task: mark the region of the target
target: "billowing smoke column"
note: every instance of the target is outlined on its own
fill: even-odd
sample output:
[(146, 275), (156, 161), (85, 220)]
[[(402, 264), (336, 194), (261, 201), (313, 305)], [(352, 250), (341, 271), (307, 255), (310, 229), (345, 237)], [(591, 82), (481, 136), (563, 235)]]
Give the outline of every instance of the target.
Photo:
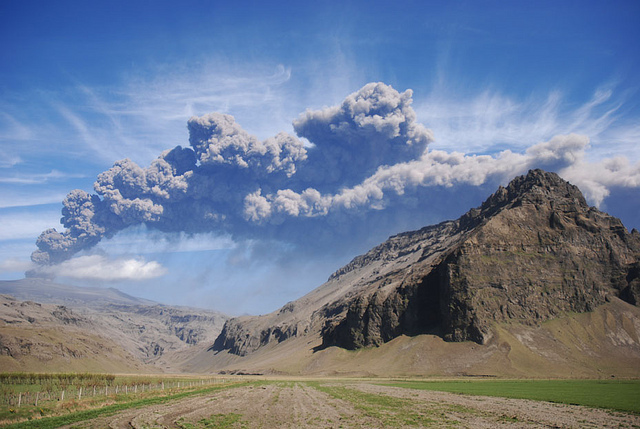
[[(307, 148), (297, 137), (283, 133), (262, 141), (244, 131), (231, 116), (217, 113), (191, 118), (188, 122), (190, 148), (177, 147), (164, 153), (145, 169), (128, 159), (116, 162), (113, 167), (99, 175), (94, 185), (97, 194), (92, 195), (80, 190), (74, 190), (64, 199), (61, 222), (66, 229), (63, 233), (50, 228), (41, 234), (36, 243), (38, 248), (32, 255), (32, 260), (40, 265), (57, 264), (132, 225), (142, 224), (164, 231), (202, 232), (207, 231), (236, 234), (251, 227), (269, 229), (269, 224), (264, 222), (270, 213), (283, 212), (300, 216), (282, 195), (302, 195), (308, 205), (323, 192), (335, 192), (342, 187), (356, 185), (382, 166), (408, 161), (422, 156), (431, 140), (431, 133), (415, 121), (410, 89), (401, 94), (383, 83), (371, 83), (347, 97), (341, 105), (316, 112), (307, 111), (293, 125), (298, 136), (307, 138), (313, 145)], [(267, 198), (277, 205), (273, 210)]]
[(306, 138), (316, 146), (310, 153), (311, 162), (301, 173), (301, 180), (321, 192), (333, 192), (339, 188), (353, 186), (361, 182), (372, 174), (382, 165), (390, 165), (417, 159), (424, 153), (428, 143), (433, 140), (431, 132), (417, 122), (415, 113), (411, 106), (412, 100), (412, 91), (408, 90), (401, 94), (389, 86), (380, 83), (367, 85), (357, 92), (348, 96), (340, 106), (331, 107), (320, 111), (308, 111), (292, 124), (298, 136)]
[[(587, 137), (573, 134), (556, 136), (547, 142), (536, 143), (521, 154), (506, 150), (495, 155), (475, 155), (426, 149), (432, 138), (431, 132), (416, 121), (410, 89), (402, 93), (382, 83), (371, 83), (346, 98), (340, 105), (302, 114), (292, 125), (298, 137), (283, 133), (262, 141), (244, 131), (231, 116), (217, 113), (191, 118), (188, 122), (190, 148), (177, 147), (162, 154), (145, 169), (130, 160), (122, 160), (96, 178), (94, 195), (78, 190), (72, 191), (63, 202), (62, 219), (66, 231), (46, 230), (40, 236), (32, 260), (41, 265), (57, 264), (130, 226), (142, 224), (166, 232), (216, 232), (240, 238), (271, 238), (317, 246), (314, 240), (328, 235), (341, 236), (341, 232), (369, 236), (375, 224), (396, 225), (400, 217), (435, 211), (454, 200), (461, 200), (461, 194), (452, 199), (449, 191), (438, 199), (428, 189), (503, 183), (531, 168), (541, 168), (556, 172), (580, 187), (592, 203), (599, 204), (608, 194), (611, 187), (640, 187), (640, 163), (632, 165), (624, 157), (589, 163), (583, 158), (590, 141)], [(353, 215), (370, 210), (366, 217)], [(299, 138), (306, 138), (311, 144), (306, 146)], [(396, 210), (382, 210), (393, 204)]]

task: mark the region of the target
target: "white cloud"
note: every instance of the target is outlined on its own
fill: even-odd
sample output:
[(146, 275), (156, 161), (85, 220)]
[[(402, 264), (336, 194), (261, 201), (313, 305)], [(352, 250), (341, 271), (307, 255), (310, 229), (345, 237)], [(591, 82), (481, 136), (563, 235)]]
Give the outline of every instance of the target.
[(322, 195), (313, 189), (308, 189), (301, 193), (288, 189), (279, 191), (274, 195), (263, 195), (249, 194), (245, 200), (245, 216), (248, 220), (258, 222), (273, 218), (277, 223), (281, 221), (282, 216), (303, 217), (325, 216), (338, 210), (381, 209), (390, 195), (406, 195), (422, 187), (437, 186), (451, 187), (460, 184), (481, 185), (491, 178), (503, 183), (532, 168), (540, 168), (556, 172), (579, 187), (591, 203), (599, 206), (609, 193), (609, 187), (616, 186), (635, 188), (640, 187), (640, 162), (633, 164), (621, 157), (592, 162), (585, 161), (585, 153), (589, 145), (589, 139), (585, 136), (572, 134), (555, 136), (551, 140), (531, 146), (523, 154), (506, 150), (494, 155), (469, 155), (458, 152), (430, 151), (418, 160), (380, 167), (375, 173), (356, 186), (343, 189), (339, 193)]
[(110, 239), (101, 242), (95, 247), (100, 251), (104, 251), (111, 255), (131, 255), (192, 252), (201, 252), (235, 248), (235, 244), (230, 237), (212, 233), (187, 234), (183, 232), (167, 233), (149, 229), (144, 226), (136, 226), (120, 232)]
[(4, 151), (0, 151), (0, 168), (9, 168), (14, 167), (14, 166), (23, 162), (21, 158), (19, 156), (11, 154), (8, 154)]
[(426, 97), (417, 98), (413, 105), (419, 120), (431, 128), (435, 137), (434, 148), (461, 151), (468, 153), (491, 153), (508, 147), (514, 150), (522, 150), (539, 142), (548, 140), (555, 135), (573, 133), (587, 135), (590, 139), (592, 147), (590, 154), (592, 159), (621, 154), (632, 160), (640, 160), (640, 155), (637, 150), (637, 143), (640, 136), (640, 124), (626, 122), (624, 108), (627, 96), (616, 93), (614, 86), (609, 85), (595, 90), (591, 98), (577, 105), (560, 91), (551, 91), (544, 97), (531, 97), (527, 99), (520, 99), (497, 92), (488, 90), (471, 97), (459, 98), (446, 90), (439, 90)]
[(15, 258), (11, 257), (0, 261), (0, 273), (17, 272), (23, 273), (36, 267), (34, 263), (30, 261), (22, 259)]
[(0, 209), (22, 207), (31, 207), (51, 204), (55, 204), (59, 208), (60, 202), (65, 198), (66, 193), (54, 193), (46, 192), (48, 193), (27, 194), (23, 192), (19, 192), (16, 190), (8, 190), (4, 191), (0, 191)]
[(632, 163), (627, 159), (623, 157), (615, 157), (592, 163), (584, 162), (578, 162), (569, 166), (561, 172), (561, 175), (578, 186), (588, 199), (594, 204), (599, 206), (610, 193), (610, 188), (614, 187), (633, 188), (640, 188), (640, 162)]
[(71, 259), (63, 262), (57, 265), (40, 267), (36, 270), (40, 273), (57, 277), (65, 277), (74, 279), (111, 282), (122, 281), (138, 281), (151, 279), (163, 276), (169, 271), (156, 261), (151, 261), (147, 262), (144, 258), (126, 259), (123, 258), (119, 259), (111, 260), (101, 255), (88, 255)]

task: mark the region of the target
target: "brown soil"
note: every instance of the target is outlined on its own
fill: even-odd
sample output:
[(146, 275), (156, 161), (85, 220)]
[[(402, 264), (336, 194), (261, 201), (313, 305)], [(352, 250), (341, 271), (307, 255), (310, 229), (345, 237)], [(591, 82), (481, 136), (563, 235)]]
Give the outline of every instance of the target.
[(515, 428), (601, 428), (640, 427), (640, 416), (604, 410), (534, 401), (460, 395), (439, 392), (419, 391), (361, 383), (350, 385), (320, 384), (339, 393), (339, 399), (318, 389), (311, 384), (296, 382), (274, 382), (269, 384), (236, 388), (184, 399), (165, 404), (124, 411), (114, 415), (74, 424), (73, 428), (194, 428), (217, 427), (266, 428), (340, 428), (427, 427), (488, 428), (504, 427)]

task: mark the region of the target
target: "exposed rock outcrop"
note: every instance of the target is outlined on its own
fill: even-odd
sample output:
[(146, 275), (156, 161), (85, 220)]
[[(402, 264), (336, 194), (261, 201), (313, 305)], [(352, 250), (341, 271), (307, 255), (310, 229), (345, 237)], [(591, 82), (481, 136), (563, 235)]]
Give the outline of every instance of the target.
[(584, 312), (592, 310), (614, 296), (636, 305), (640, 302), (640, 234), (635, 230), (628, 232), (621, 221), (588, 205), (579, 189), (552, 173), (532, 169), (527, 175), (515, 178), (506, 188), (501, 187), (478, 208), (473, 209), (458, 219), (395, 236), (338, 270), (324, 285), (302, 298), (269, 315), (229, 320), (212, 348), (217, 351), (227, 350), (234, 354), (245, 355), (267, 345), (310, 332), (321, 332), (324, 347), (335, 346), (351, 349), (381, 344), (401, 335), (438, 334), (448, 341), (473, 341), (484, 344), (492, 334), (493, 323), (512, 320), (532, 325), (568, 312)]

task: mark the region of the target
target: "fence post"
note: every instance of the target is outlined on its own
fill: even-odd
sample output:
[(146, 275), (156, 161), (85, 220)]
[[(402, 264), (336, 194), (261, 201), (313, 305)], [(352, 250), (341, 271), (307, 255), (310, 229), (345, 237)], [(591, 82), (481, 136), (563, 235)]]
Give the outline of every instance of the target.
[(78, 396), (78, 400), (81, 400), (82, 394), (82, 386), (80, 386)]
[(64, 401), (65, 391), (66, 390), (62, 390), (61, 398), (61, 402), (62, 402)]
[(19, 408), (21, 405), (22, 392), (19, 393), (18, 403), (17, 407)]
[(35, 407), (39, 406), (38, 405), (39, 396), (39, 392), (36, 393)]

